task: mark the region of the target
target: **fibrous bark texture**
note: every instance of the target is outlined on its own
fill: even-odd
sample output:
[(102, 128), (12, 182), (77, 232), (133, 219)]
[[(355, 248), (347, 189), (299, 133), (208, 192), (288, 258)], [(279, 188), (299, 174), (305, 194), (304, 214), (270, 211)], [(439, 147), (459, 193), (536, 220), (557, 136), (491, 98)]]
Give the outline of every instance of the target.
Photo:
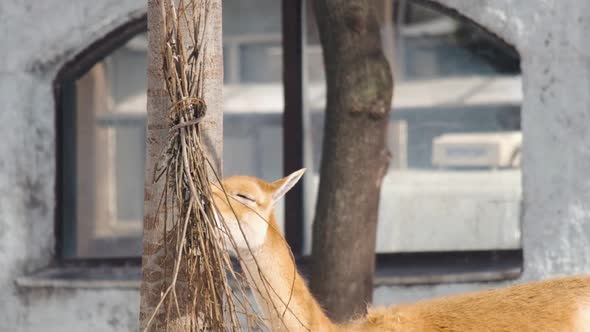
[(319, 192), (313, 231), (313, 262), (311, 274), (311, 288), (333, 319), (341, 321), (364, 312), (372, 299), (375, 245), (381, 182), (387, 169), (390, 156), (385, 141), (393, 88), (393, 82), (389, 65), (382, 50), (375, 8), (371, 0), (314, 0), (313, 4), (320, 34), (327, 79), (327, 104)]

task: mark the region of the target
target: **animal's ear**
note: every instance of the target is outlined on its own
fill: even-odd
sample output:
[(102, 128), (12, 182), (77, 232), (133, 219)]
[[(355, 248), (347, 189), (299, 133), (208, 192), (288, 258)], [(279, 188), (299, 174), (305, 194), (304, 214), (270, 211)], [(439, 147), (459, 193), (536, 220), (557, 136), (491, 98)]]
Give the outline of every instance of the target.
[(283, 197), (299, 180), (305, 172), (307, 170), (304, 168), (299, 170), (287, 176), (272, 183), (273, 190), (272, 197), (272, 203), (273, 205)]

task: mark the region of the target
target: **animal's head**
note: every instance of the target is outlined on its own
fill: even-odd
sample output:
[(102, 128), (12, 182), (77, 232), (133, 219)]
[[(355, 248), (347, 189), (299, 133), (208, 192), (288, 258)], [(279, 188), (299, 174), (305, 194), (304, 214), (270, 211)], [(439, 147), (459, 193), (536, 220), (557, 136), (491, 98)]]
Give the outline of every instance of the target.
[[(273, 210), (276, 204), (298, 181), (306, 170), (302, 168), (286, 177), (270, 183), (257, 178), (246, 176), (232, 176), (222, 181), (223, 189), (218, 185), (213, 185), (213, 196), (217, 209), (234, 241), (238, 250), (256, 249), (264, 244), (269, 230), (277, 227), (274, 221)], [(233, 246), (226, 236), (227, 247), (233, 254)]]

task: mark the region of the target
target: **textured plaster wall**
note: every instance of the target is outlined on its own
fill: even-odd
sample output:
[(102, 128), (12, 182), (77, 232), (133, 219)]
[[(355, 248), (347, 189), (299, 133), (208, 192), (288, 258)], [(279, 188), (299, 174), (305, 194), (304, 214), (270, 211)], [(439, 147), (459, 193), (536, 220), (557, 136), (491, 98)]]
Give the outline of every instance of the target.
[(47, 266), (54, 258), (55, 158), (55, 111), (52, 87), (53, 79), (61, 66), (91, 43), (116, 27), (145, 13), (145, 0), (108, 0), (92, 1), (58, 0), (43, 1), (33, 0), (0, 0), (0, 115), (0, 331), (127, 331), (136, 329), (140, 296), (136, 290), (91, 290), (22, 288), (15, 286), (15, 278)]
[[(137, 290), (107, 289), (24, 288), (15, 286), (15, 278), (47, 266), (54, 258), (55, 114), (51, 83), (60, 67), (89, 44), (123, 23), (144, 13), (145, 0), (104, 0), (86, 1), (64, 0), (0, 0), (0, 149), (0, 331), (125, 331), (137, 329), (139, 295)], [(560, 1), (554, 0), (479, 0), (436, 0), (442, 4), (458, 11), (516, 46), (522, 57), (524, 100), (522, 114), (524, 137), (523, 174), (524, 201), (522, 221), (525, 262), (523, 277), (518, 282), (558, 275), (590, 271), (590, 178), (590, 75), (590, 2), (583, 0)], [(469, 283), (431, 286), (380, 287), (375, 290), (377, 304), (402, 302), (476, 289), (494, 287), (502, 283)]]

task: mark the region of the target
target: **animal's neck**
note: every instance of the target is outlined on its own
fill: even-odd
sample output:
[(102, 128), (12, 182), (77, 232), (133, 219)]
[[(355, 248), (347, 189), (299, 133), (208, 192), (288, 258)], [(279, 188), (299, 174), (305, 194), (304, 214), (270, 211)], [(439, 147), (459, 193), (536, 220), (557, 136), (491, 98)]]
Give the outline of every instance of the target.
[[(272, 331), (333, 331), (337, 328), (331, 323), (311, 294), (303, 279), (298, 273), (286, 242), (274, 227), (270, 227), (263, 245), (250, 254), (243, 255), (242, 265), (253, 287), (256, 298), (263, 311), (268, 324)], [(272, 216), (271, 225), (276, 225)]]

